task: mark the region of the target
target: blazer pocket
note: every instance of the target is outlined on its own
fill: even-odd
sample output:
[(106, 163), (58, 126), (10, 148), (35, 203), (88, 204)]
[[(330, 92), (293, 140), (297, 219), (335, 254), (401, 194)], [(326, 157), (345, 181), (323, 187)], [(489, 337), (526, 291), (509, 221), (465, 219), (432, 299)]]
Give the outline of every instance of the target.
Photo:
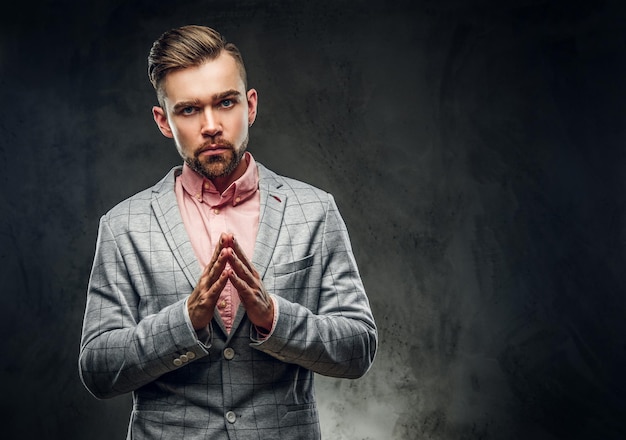
[(312, 254), (304, 258), (290, 263), (278, 264), (274, 266), (274, 275), (277, 277), (293, 274), (294, 273), (308, 268), (312, 266), (314, 258)]
[(292, 439), (321, 439), (321, 434), (320, 429), (318, 412), (314, 403), (309, 405), (299, 405), (296, 407), (288, 408), (287, 412), (279, 419), (279, 425), (281, 438)]

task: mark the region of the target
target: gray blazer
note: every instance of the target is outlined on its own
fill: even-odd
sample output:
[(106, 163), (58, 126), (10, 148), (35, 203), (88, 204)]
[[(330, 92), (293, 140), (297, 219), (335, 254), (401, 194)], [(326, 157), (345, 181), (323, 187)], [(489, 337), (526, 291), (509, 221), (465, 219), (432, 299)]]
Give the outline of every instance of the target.
[(186, 312), (186, 300), (203, 271), (196, 258), (179, 211), (174, 190), (175, 176), (182, 168), (174, 168), (158, 184), (118, 204), (101, 218), (93, 267), (89, 282), (79, 362), (81, 378), (87, 389), (99, 399), (132, 392), (134, 404), (127, 439), (320, 439), (320, 431), (313, 384), (314, 373), (341, 378), (358, 378), (370, 369), (377, 347), (377, 331), (342, 218), (331, 195), (309, 185), (276, 174), (259, 164), (261, 210), (259, 228), (252, 260), (267, 289), (275, 297), (279, 313), (273, 334), (262, 342), (240, 306), (229, 335), (217, 313), (208, 329), (194, 332)]

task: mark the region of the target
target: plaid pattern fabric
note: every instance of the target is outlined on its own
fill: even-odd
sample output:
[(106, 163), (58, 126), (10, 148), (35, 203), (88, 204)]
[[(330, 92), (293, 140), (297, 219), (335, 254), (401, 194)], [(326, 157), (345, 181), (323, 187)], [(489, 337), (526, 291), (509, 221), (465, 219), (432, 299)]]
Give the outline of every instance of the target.
[(217, 313), (209, 329), (195, 333), (186, 314), (186, 300), (202, 273), (180, 216), (174, 192), (174, 180), (181, 167), (174, 168), (160, 183), (118, 204), (101, 219), (94, 261), (88, 289), (79, 363), (82, 382), (95, 397), (106, 398), (132, 392), (135, 400), (127, 439), (318, 439), (320, 432), (313, 385), (314, 372), (334, 377), (353, 378), (362, 376), (372, 364), (377, 346), (377, 331), (351, 249), (347, 231), (331, 195), (306, 184), (277, 175), (259, 164), (261, 207), (259, 229), (252, 261), (263, 278), (267, 291), (275, 296), (279, 311), (274, 334), (260, 342), (241, 306), (228, 335)]

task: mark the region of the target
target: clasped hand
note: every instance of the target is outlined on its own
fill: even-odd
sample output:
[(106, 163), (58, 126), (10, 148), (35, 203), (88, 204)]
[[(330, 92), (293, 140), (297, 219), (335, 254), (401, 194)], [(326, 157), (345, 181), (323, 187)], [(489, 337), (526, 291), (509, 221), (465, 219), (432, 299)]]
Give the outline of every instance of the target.
[(221, 293), (229, 280), (238, 292), (241, 302), (251, 322), (262, 330), (269, 331), (272, 327), (274, 312), (274, 304), (265, 289), (260, 276), (235, 239), (233, 234), (222, 233), (210, 262), (205, 268), (195, 288), (189, 297), (187, 305), (191, 321), (194, 329), (198, 330), (207, 326), (213, 317), (215, 306)]

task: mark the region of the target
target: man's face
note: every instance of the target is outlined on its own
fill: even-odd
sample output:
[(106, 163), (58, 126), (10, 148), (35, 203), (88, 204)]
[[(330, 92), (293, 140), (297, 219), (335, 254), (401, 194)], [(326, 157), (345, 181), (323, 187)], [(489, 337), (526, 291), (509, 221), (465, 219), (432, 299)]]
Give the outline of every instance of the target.
[(154, 120), (165, 137), (173, 138), (181, 156), (189, 166), (197, 172), (214, 181), (232, 182), (244, 173), (246, 165), (240, 161), (247, 147), (249, 126), (253, 123), (256, 115), (257, 97), (256, 91), (252, 89), (247, 92), (235, 60), (229, 54), (222, 52), (216, 59), (208, 61), (201, 65), (170, 72), (164, 82), (164, 108), (153, 107)]

